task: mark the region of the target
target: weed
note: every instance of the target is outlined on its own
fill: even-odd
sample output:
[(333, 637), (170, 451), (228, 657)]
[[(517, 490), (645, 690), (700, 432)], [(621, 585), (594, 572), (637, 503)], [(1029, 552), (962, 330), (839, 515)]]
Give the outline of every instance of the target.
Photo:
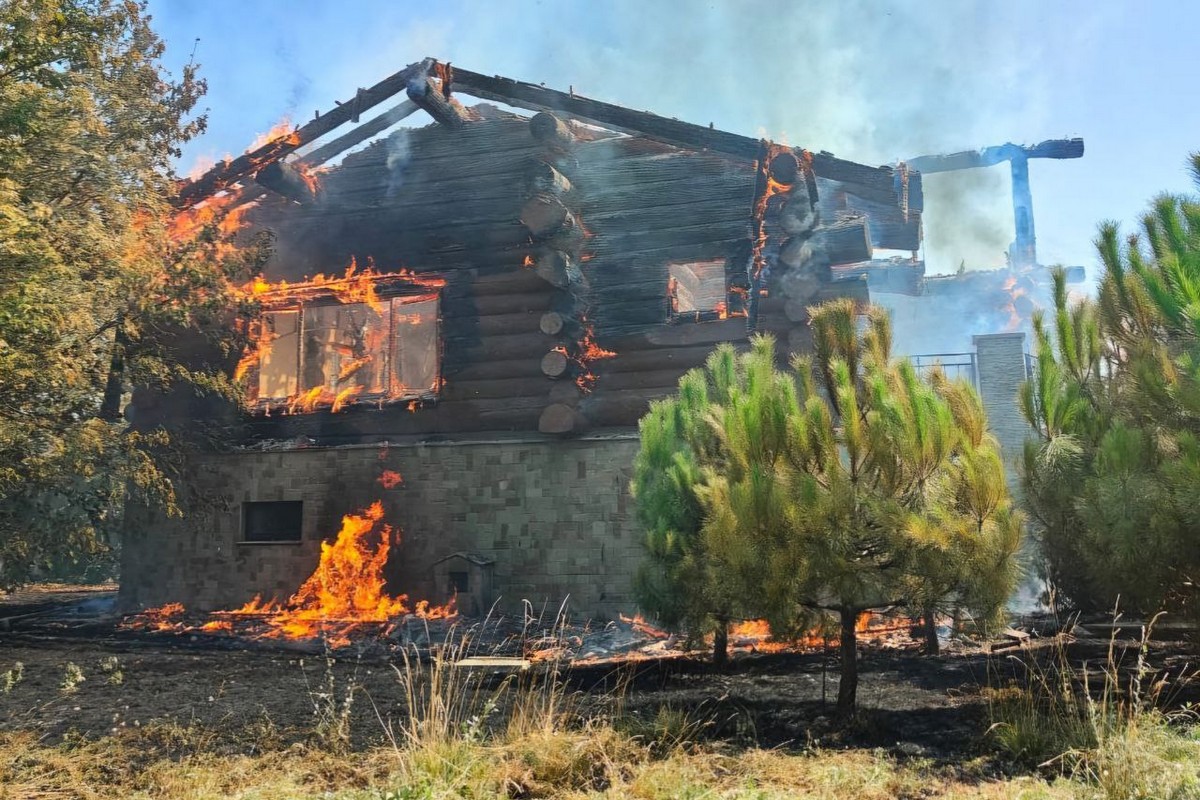
[(13, 667), (0, 674), (0, 694), (9, 694), (17, 684), (23, 680), (24, 676), (24, 664), (19, 661), (14, 663)]
[(118, 658), (114, 655), (101, 660), (99, 669), (108, 674), (107, 682), (111, 685), (122, 685), (124, 677), (123, 672), (120, 668), (120, 663)]
[(65, 693), (74, 693), (86, 678), (81, 668), (73, 662), (67, 662), (64, 668), (64, 673), (63, 678), (60, 684), (60, 689)]
[(993, 722), (989, 733), (998, 747), (1016, 761), (1041, 768), (1057, 768), (1104, 800), (1143, 797), (1191, 797), (1200, 792), (1200, 741), (1195, 715), (1188, 711), (1169, 713), (1161, 709), (1168, 678), (1156, 677), (1146, 660), (1155, 617), (1142, 630), (1136, 662), (1130, 671), (1123, 667), (1116, 643), (1119, 615), (1114, 612), (1114, 625), (1104, 662), (1094, 672), (1085, 661), (1078, 673), (1070, 662), (1065, 643), (1058, 643), (1046, 664), (1033, 659), (1021, 662), (1025, 681), (985, 690)]
[(345, 753), (351, 745), (352, 713), (355, 696), (360, 687), (358, 680), (358, 663), (353, 673), (343, 686), (339, 687), (335, 669), (336, 661), (327, 650), (324, 657), (325, 665), (323, 683), (316, 689), (309, 683), (307, 671), (304, 671), (304, 661), (300, 662), (313, 711), (313, 730), (316, 740), (333, 753)]

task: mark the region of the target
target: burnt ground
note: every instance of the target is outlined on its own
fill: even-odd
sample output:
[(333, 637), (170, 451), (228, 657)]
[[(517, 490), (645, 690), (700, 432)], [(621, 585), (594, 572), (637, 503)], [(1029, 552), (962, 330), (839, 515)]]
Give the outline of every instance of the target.
[[(301, 740), (310, 736), (321, 712), (330, 709), (329, 692), (340, 705), (351, 686), (358, 688), (350, 711), (356, 744), (366, 746), (387, 741), (387, 725), (404, 717), (403, 661), (377, 652), (301, 653), (271, 644), (246, 649), (227, 641), (219, 648), (201, 638), (168, 634), (111, 636), (83, 625), (73, 633), (17, 624), (12, 631), (0, 631), (0, 730), (34, 730), (51, 742), (74, 736), (99, 737), (123, 727), (168, 723), (207, 731), (215, 748), (237, 751)], [(563, 669), (570, 702), (586, 713), (620, 715), (629, 720), (654, 718), (664, 707), (687, 717), (697, 735), (769, 746), (805, 746), (885, 748), (940, 760), (962, 760), (980, 751), (989, 719), (982, 687), (1002, 685), (1022, 672), (1020, 664), (1011, 654), (988, 655), (978, 648), (959, 647), (939, 657), (923, 657), (910, 646), (865, 647), (860, 654), (859, 715), (849, 723), (836, 722), (833, 714), (838, 682), (836, 654), (812, 653), (741, 654), (720, 672), (701, 657), (676, 657), (615, 664), (577, 664)], [(1200, 659), (1200, 647), (1182, 642), (1162, 642), (1150, 647), (1150, 663), (1175, 675)], [(1068, 645), (1072, 661), (1102, 661), (1108, 641), (1094, 638)], [(504, 671), (483, 669), (474, 673), (484, 695), (504, 681)], [(1171, 697), (1175, 703), (1200, 700), (1200, 684), (1193, 679)], [(1045, 648), (1014, 652), (1026, 661), (1052, 652)], [(6, 689), (5, 676), (19, 661), (21, 677)], [(11, 604), (0, 608), (0, 617), (15, 617)]]

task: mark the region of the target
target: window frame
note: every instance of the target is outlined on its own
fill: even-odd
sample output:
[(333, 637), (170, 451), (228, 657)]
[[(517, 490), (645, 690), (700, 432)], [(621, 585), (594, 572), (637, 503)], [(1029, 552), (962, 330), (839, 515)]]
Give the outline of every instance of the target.
[[(304, 500), (245, 500), (241, 504), (239, 545), (252, 546), (271, 546), (288, 545), (295, 546), (304, 543)], [(252, 506), (271, 506), (285, 505), (295, 507), (295, 512), (297, 516), (295, 538), (257, 539), (248, 539), (249, 518)]]
[[(723, 320), (735, 315), (730, 313), (731, 303), (734, 293), (731, 288), (728, 272), (729, 258), (692, 258), (690, 259), (674, 259), (666, 262), (667, 285), (666, 295), (667, 321), (672, 324), (691, 322), (703, 322)], [(693, 265), (705, 265), (716, 269), (718, 264), (723, 283), (723, 298), (716, 308), (681, 311), (677, 310), (677, 292), (678, 280), (672, 271), (672, 267), (688, 267)]]
[[(443, 383), (444, 340), (442, 326), (442, 300), (440, 288), (432, 290), (426, 286), (379, 288), (378, 302), (387, 309), (387, 333), (382, 350), (386, 361), (381, 382), (384, 389), (380, 392), (359, 392), (350, 403), (385, 405), (423, 400), (437, 400)], [(274, 298), (262, 308), (262, 321), (270, 314), (291, 312), (297, 314), (295, 370), (295, 393), (287, 398), (261, 396), (261, 355), (248, 372), (247, 376), (255, 392), (247, 404), (249, 410), (268, 413), (274, 409), (292, 409), (298, 400), (317, 387), (305, 381), (305, 363), (307, 344), (309, 309), (346, 307), (356, 305), (370, 306), (368, 302), (343, 303), (333, 294), (313, 296), (299, 293), (291, 297), (284, 293), (278, 298)], [(433, 386), (392, 395), (393, 356), (400, 330), (397, 324), (397, 311), (407, 305), (413, 305), (432, 301), (433, 348), (434, 367)], [(325, 402), (310, 410), (314, 412), (330, 410), (330, 403)]]

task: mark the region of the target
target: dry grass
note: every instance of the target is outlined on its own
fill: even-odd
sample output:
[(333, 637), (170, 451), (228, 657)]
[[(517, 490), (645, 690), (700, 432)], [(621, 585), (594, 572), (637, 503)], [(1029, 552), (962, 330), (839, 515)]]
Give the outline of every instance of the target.
[(1040, 798), (1064, 800), (1078, 796), (1067, 782), (1056, 786), (1028, 778), (1000, 783), (971, 781), (925, 764), (900, 765), (880, 752), (822, 752), (803, 754), (756, 750), (738, 751), (707, 747), (683, 748), (661, 758), (652, 758), (645, 744), (607, 727), (594, 725), (585, 729), (479, 743), (450, 740), (412, 750), (377, 749), (340, 755), (302, 745), (254, 756), (202, 751), (185, 753), (162, 750), (164, 740), (181, 739), (203, 743), (207, 735), (199, 730), (124, 732), (97, 742), (47, 747), (25, 734), (0, 735), (0, 797), (4, 800), (50, 800), (116, 798), (168, 800), (438, 800), (454, 798), (639, 798), (646, 800), (738, 798), (769, 800), (803, 797), (821, 800), (839, 798)]
[[(470, 650), (468, 641), (453, 635), (427, 659), (411, 653), (396, 666), (402, 709), (396, 721), (381, 712), (374, 723), (388, 734), (389, 745), (354, 748), (349, 707), (372, 703), (353, 673), (326, 670), (308, 684), (313, 710), (311, 729), (301, 741), (280, 735), (269, 718), (215, 725), (156, 722), (89, 739), (73, 735), (54, 745), (27, 732), (0, 733), (0, 800), (131, 798), (135, 800), (438, 800), (454, 798), (633, 798), (655, 800), (898, 798), (1069, 800), (1128, 797), (1195, 797), (1200, 740), (1142, 704), (1107, 705), (1081, 695), (1061, 696), (1063, 682), (1046, 674), (1041, 682), (1005, 690), (1011, 697), (994, 705), (997, 714), (1014, 711), (995, 728), (1000, 744), (1052, 753), (1061, 769), (1006, 779), (995, 778), (990, 761), (944, 767), (919, 759), (899, 760), (884, 751), (771, 751), (703, 740), (709, 721), (669, 707), (639, 718), (624, 714), (620, 695), (603, 718), (588, 714), (559, 679), (559, 663), (545, 662), (500, 680), (455, 665)], [(1058, 705), (1038, 703), (1032, 692), (1057, 691)], [(1056, 718), (1045, 720), (1045, 708), (1055, 709)]]

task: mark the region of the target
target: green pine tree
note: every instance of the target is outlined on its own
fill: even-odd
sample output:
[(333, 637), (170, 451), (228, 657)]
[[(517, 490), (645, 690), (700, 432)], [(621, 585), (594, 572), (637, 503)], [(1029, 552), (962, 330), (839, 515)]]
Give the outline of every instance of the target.
[[(1200, 202), (1191, 198), (1165, 195), (1157, 198), (1143, 219), (1141, 232), (1122, 241), (1116, 223), (1102, 223), (1096, 243), (1105, 271), (1096, 301), (1068, 302), (1062, 271), (1055, 275), (1055, 307), (1051, 325), (1040, 315), (1034, 322), (1039, 364), (1021, 391), (1023, 413), (1039, 433), (1039, 441), (1028, 444), (1022, 473), (1027, 503), (1042, 543), (1049, 577), (1065, 599), (1081, 609), (1104, 610), (1116, 603), (1148, 614), (1163, 608), (1196, 612), (1200, 595), (1200, 514), (1197, 510), (1200, 442)], [(1192, 156), (1192, 171), (1200, 187), (1200, 156)]]
[(996, 620), (1014, 583), (1023, 522), (1008, 498), (995, 440), (987, 432), (983, 409), (971, 386), (937, 375), (922, 381), (908, 362), (890, 358), (891, 326), (883, 309), (869, 309), (863, 327), (851, 301), (835, 301), (811, 310), (815, 349), (813, 360), (797, 359), (789, 372), (777, 369), (774, 340), (756, 336), (750, 352), (739, 356), (729, 345), (718, 349), (704, 370), (691, 373), (681, 383), (680, 396), (656, 404), (642, 424), (643, 444), (635, 472), (634, 489), (650, 543), (639, 595), (647, 609), (661, 614), (667, 624), (697, 624), (702, 631), (740, 616), (766, 617), (777, 635), (786, 636), (820, 623), (831, 613), (837, 620), (842, 656), (838, 708), (846, 713), (856, 706), (858, 621), (863, 612), (902, 606), (921, 614), (948, 603), (972, 610), (982, 625)]

